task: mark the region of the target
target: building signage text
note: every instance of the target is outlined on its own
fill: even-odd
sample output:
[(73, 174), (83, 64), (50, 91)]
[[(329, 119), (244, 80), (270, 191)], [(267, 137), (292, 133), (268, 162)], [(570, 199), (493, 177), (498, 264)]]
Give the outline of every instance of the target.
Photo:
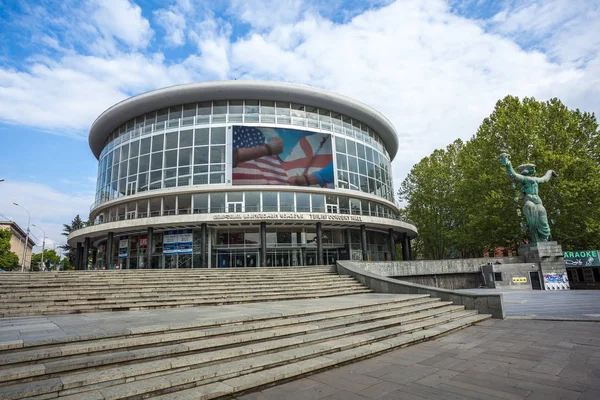
[(564, 258), (565, 266), (570, 267), (585, 267), (600, 266), (599, 250), (587, 250), (585, 251), (576, 251), (564, 252)]
[(313, 214), (291, 213), (233, 213), (229, 214), (219, 214), (214, 216), (214, 220), (261, 220), (318, 220), (341, 221), (347, 221), (362, 222), (362, 217), (355, 215), (324, 214)]

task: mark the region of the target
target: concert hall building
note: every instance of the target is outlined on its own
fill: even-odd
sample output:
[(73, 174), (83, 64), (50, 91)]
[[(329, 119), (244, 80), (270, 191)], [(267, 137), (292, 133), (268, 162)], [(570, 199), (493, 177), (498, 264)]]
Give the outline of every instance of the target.
[[(351, 98), (305, 85), (258, 81), (220, 81), (187, 84), (160, 89), (129, 98), (109, 108), (95, 120), (89, 134), (89, 146), (99, 162), (95, 200), (90, 212), (91, 225), (73, 232), (68, 238), (69, 245), (77, 248), (77, 269), (204, 268), (291, 266), (333, 264), (339, 259), (382, 261), (396, 259), (396, 243), (404, 259), (410, 259), (410, 240), (418, 234), (414, 226), (400, 218), (394, 197), (391, 163), (397, 153), (399, 142), (393, 125), (379, 112)], [(90, 265), (84, 262), (91, 251)]]

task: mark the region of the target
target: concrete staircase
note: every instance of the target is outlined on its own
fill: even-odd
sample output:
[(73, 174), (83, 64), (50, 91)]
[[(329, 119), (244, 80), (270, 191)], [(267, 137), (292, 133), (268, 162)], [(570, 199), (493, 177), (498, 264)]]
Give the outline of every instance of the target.
[[(299, 301), (282, 302), (277, 315), (247, 316), (243, 312), (244, 305), (208, 307), (215, 316), (211, 321), (189, 320), (184, 327), (151, 325), (135, 333), (125, 334), (116, 332), (100, 337), (92, 335), (66, 336), (49, 340), (0, 343), (0, 399), (31, 399), (138, 399), (152, 397), (163, 399), (208, 399), (228, 396), (364, 358), (442, 335), (483, 320), (490, 318), (426, 295), (369, 295), (350, 296), (357, 301), (328, 300), (318, 309), (307, 307), (304, 301), (290, 312), (289, 304)], [(212, 272), (194, 272), (189, 274), (175, 272), (166, 274), (164, 279), (180, 282), (194, 277), (217, 284)], [(0, 319), (0, 328), (20, 322), (38, 325), (42, 319), (87, 318), (85, 316)], [(240, 274), (261, 282), (270, 279), (261, 271), (252, 272), (216, 271), (240, 279)], [(282, 271), (299, 287), (298, 280), (311, 278), (307, 270), (300, 269), (296, 276), (291, 269), (267, 271), (278, 273)], [(240, 307), (239, 317), (218, 318), (220, 308)], [(102, 277), (125, 278), (123, 273), (100, 274), (86, 274), (90, 281)], [(330, 276), (331, 282), (346, 283), (345, 278)], [(325, 291), (332, 289), (320, 289), (310, 293), (314, 297)], [(365, 296), (376, 298), (370, 302), (358, 301)], [(324, 279), (330, 275), (329, 269), (321, 269)], [(84, 285), (74, 273), (72, 279)], [(123, 287), (116, 283), (117, 291)]]
[(0, 281), (0, 317), (8, 317), (132, 310), (159, 308), (200, 306), (327, 297), (363, 293), (372, 291), (350, 277), (338, 275), (334, 267), (256, 268), (153, 270), (99, 271), (79, 271), (52, 273), (2, 273)]

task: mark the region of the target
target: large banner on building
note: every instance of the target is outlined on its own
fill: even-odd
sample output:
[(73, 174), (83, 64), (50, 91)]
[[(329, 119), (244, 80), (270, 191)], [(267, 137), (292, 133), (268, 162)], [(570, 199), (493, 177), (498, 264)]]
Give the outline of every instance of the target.
[(232, 142), (232, 158), (233, 164), (232, 181), (233, 185), (275, 185), (316, 186), (334, 188), (334, 170), (333, 165), (331, 135), (300, 130), (265, 127), (233, 126)]
[(128, 236), (121, 236), (119, 242), (118, 258), (127, 258), (128, 256)]
[(588, 250), (586, 251), (576, 251), (564, 252), (564, 261), (566, 267), (594, 267), (600, 266), (599, 250)]
[(191, 228), (186, 230), (180, 230), (166, 231), (163, 236), (163, 254), (167, 255), (172, 254), (192, 254), (193, 238), (193, 234)]

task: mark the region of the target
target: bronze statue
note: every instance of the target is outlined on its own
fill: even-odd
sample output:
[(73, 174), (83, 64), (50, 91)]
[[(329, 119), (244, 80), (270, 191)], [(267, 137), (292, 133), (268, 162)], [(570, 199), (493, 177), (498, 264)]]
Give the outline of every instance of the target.
[(535, 164), (525, 164), (518, 166), (518, 173), (514, 171), (510, 159), (510, 155), (506, 153), (502, 153), (499, 157), (509, 177), (521, 184), (520, 191), (525, 203), (523, 210), (527, 220), (530, 232), (531, 239), (531, 243), (546, 242), (550, 236), (550, 228), (548, 222), (547, 214), (541, 199), (538, 194), (538, 184), (548, 182), (552, 176), (559, 176), (555, 171), (549, 170), (540, 178), (534, 176), (536, 167)]

